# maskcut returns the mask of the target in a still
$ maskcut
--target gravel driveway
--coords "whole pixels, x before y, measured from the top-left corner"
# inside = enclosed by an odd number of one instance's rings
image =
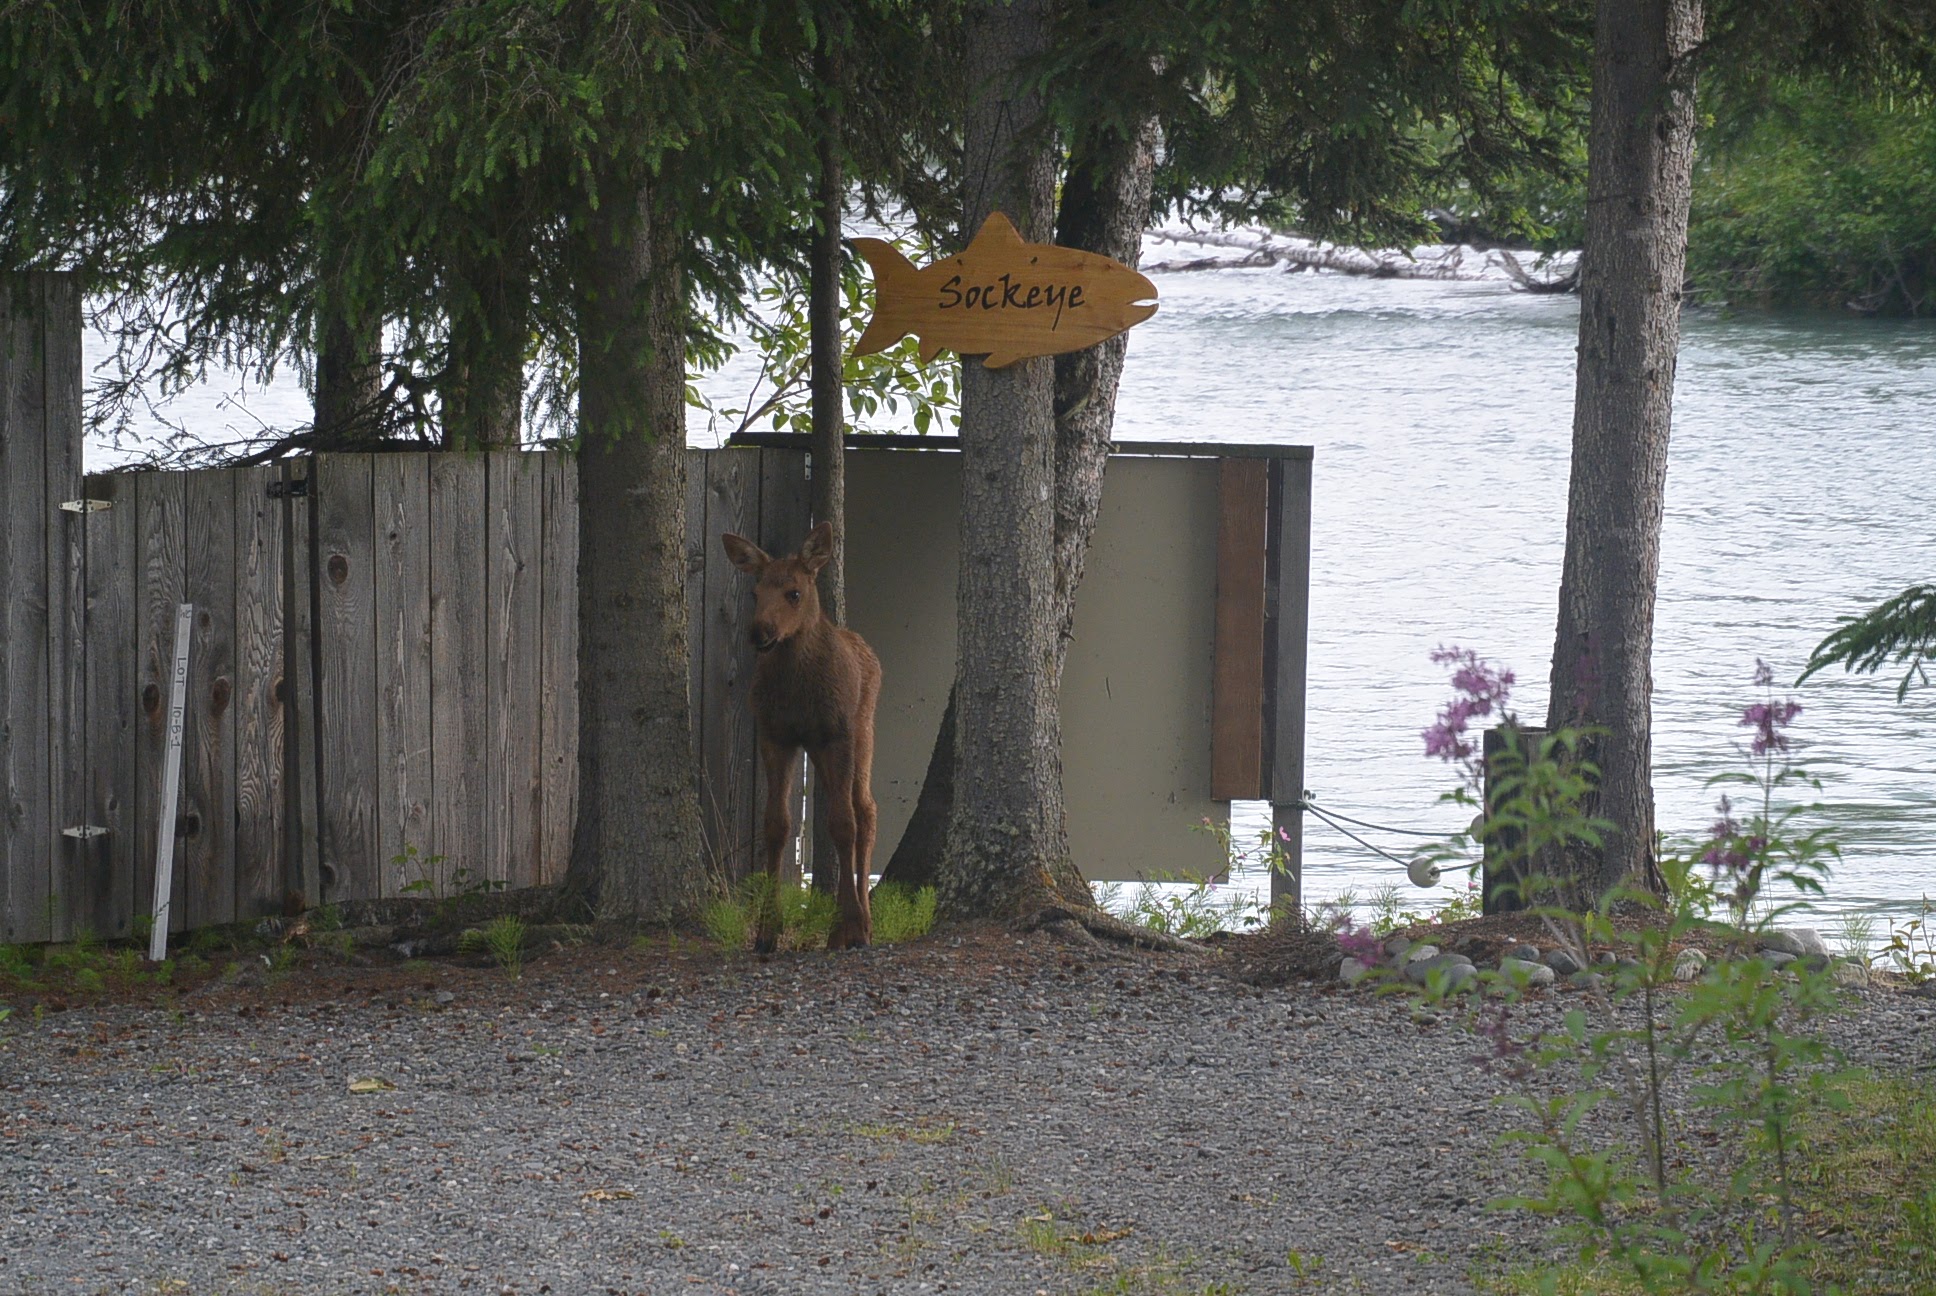
[[[1539,1242],[1535,1223],[1485,1206],[1516,1183],[1516,1161],[1495,1142],[1510,1123],[1472,1037],[1450,1021],[1418,1021],[1404,1001],[1304,984],[1259,992],[1176,957],[1074,949],[1047,936],[981,932],[850,954],[726,960],[704,951],[581,949],[533,961],[517,984],[495,971],[441,963],[372,968],[305,966],[273,985],[212,983],[169,1004],[95,1005],[0,1023],[0,1293],[559,1293],[1080,1293],[1469,1292],[1471,1274]],[[1867,991],[1833,1030],[1860,1062],[1926,1067],[1935,1054],[1928,1001]]]

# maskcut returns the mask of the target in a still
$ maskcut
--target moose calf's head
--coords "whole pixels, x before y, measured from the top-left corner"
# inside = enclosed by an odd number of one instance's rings
[[[756,650],[765,653],[821,620],[815,577],[832,557],[833,535],[832,523],[822,522],[809,534],[795,555],[777,560],[751,542],[734,533],[722,533],[722,542],[732,564],[756,580],[754,614],[749,627],[749,637]]]

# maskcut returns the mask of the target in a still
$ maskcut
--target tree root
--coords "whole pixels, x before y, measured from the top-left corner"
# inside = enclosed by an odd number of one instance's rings
[[[1200,944],[1123,921],[1099,909],[1078,908],[1060,904],[1049,904],[1017,922],[1016,929],[1022,931],[1051,930],[1072,928],[1091,937],[1151,950],[1207,957],[1213,952]]]

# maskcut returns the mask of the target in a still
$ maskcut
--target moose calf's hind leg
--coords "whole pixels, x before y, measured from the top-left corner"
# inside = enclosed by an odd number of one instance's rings
[[[857,828],[852,791],[853,763],[851,749],[841,746],[827,748],[815,755],[816,769],[827,786],[828,830],[836,851],[838,921],[828,940],[829,950],[865,946],[869,940],[864,881],[857,881],[856,861]]]
[[[782,873],[781,864],[792,837],[793,826],[789,808],[793,792],[793,776],[799,749],[788,750],[763,744],[762,752],[767,784],[762,836],[762,865],[765,881],[759,892],[756,919],[755,949],[761,953],[771,953],[776,947],[781,924],[779,894]]]

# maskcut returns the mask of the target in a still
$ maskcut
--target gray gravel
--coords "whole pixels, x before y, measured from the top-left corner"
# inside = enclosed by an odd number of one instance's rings
[[[101,1006],[0,1023],[0,1293],[250,1293],[973,1293],[1468,1292],[1473,1273],[1539,1244],[1537,1224],[1485,1206],[1522,1175],[1496,1138],[1511,1126],[1473,1036],[1388,996],[1305,985],[1257,992],[1171,958],[1079,950],[1044,936],[979,935],[837,956],[783,955],[769,962],[592,949],[534,962],[515,986],[494,972],[442,965],[380,972],[308,971],[261,990],[216,985],[167,1006]],[[1832,1031],[1860,1062],[1926,1068],[1936,1054],[1930,1001],[1868,990]],[[1521,1014],[1534,1023],[1579,1000],[1560,992]],[[351,1093],[366,1076],[396,1088]]]

